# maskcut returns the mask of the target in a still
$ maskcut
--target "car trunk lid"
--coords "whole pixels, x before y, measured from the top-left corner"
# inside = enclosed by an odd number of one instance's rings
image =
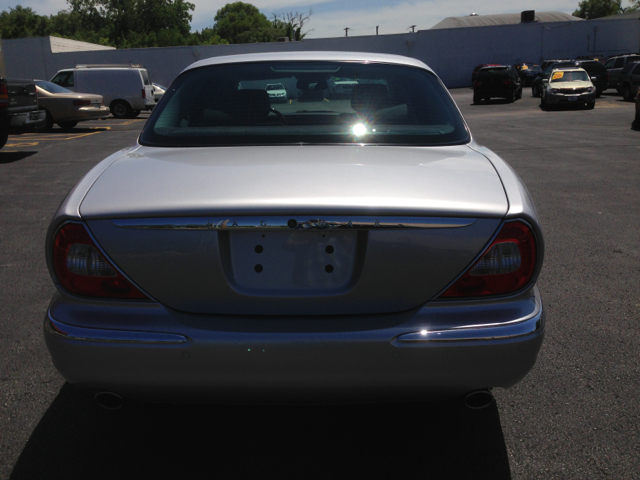
[[[475,258],[495,232],[507,210],[507,201],[499,178],[488,159],[465,146],[435,148],[339,147],[297,147],[194,149],[138,149],[115,162],[92,186],[79,210],[102,248],[118,267],[153,298],[173,308],[194,313],[300,315],[383,313],[407,310],[423,304],[452,282]]]

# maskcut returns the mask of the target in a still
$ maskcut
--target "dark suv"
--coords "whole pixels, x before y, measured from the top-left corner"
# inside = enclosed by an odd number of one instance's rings
[[[474,92],[473,99],[474,104],[478,104],[483,100],[488,100],[494,97],[504,98],[511,102],[521,98],[522,94],[522,82],[513,64],[496,66],[485,67],[479,70],[473,85]]]
[[[615,88],[617,89],[619,78],[625,66],[630,63],[640,61],[640,54],[629,54],[625,55],[614,56],[609,58],[604,65],[609,73],[609,84],[607,88]]]
[[[622,71],[616,88],[619,93],[623,95],[625,101],[632,101],[635,99],[638,89],[638,82],[640,82],[640,62],[631,62],[626,65]]]

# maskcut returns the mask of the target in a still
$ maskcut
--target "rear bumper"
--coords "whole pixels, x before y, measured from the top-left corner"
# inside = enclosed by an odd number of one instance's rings
[[[55,121],[86,121],[107,118],[110,113],[109,107],[104,106],[102,107],[82,107],[72,111],[65,112],[58,117],[55,118]]]
[[[474,95],[484,98],[491,98],[495,97],[502,98],[508,98],[517,91],[517,87],[497,87],[495,88],[476,88],[474,91]]]
[[[511,386],[521,380],[533,367],[544,336],[545,316],[539,293],[535,287],[528,295],[513,301],[452,307],[442,304],[396,315],[292,318],[252,317],[217,317],[181,314],[158,306],[121,306],[110,310],[54,298],[46,317],[44,328],[46,342],[56,367],[70,383],[112,391],[124,396],[152,400],[233,402],[325,402],[416,400],[453,397],[478,388]],[[105,328],[89,328],[72,324],[104,322]],[[122,328],[128,323],[136,323],[135,328]]]
[[[38,128],[44,126],[46,117],[46,112],[43,110],[39,110],[35,111],[13,114],[9,114],[9,122],[11,128],[22,128],[31,127]]]

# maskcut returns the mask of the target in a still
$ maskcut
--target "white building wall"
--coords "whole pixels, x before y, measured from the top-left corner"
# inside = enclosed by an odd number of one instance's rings
[[[81,63],[139,63],[147,68],[153,81],[167,86],[185,67],[198,60],[215,56],[276,51],[354,51],[387,53],[415,57],[433,68],[449,88],[470,86],[472,68],[479,63],[494,63],[539,62],[546,58],[574,58],[581,55],[607,55],[640,51],[640,21],[636,19],[624,19],[613,21],[596,20],[577,22],[558,22],[427,30],[405,34],[311,39],[298,42],[182,47],[111,50],[52,53],[49,37],[23,39],[3,40],[3,45],[7,75],[13,77],[49,79],[60,69],[73,67]]]

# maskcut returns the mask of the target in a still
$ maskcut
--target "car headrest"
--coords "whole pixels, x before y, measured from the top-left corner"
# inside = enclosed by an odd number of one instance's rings
[[[390,104],[390,100],[387,86],[383,84],[359,84],[354,86],[351,96],[351,108],[361,114],[368,114],[389,106]]]

